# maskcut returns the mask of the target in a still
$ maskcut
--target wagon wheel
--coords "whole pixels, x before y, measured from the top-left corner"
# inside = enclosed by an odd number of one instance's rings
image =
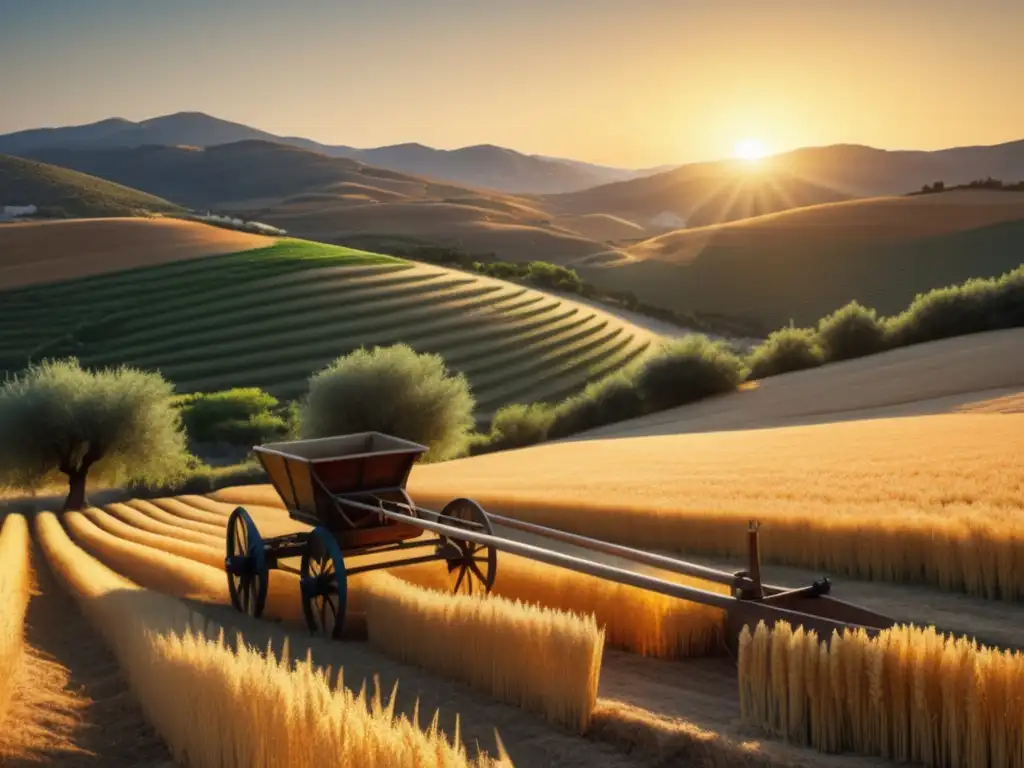
[[[261,617],[265,605],[269,575],[263,539],[249,514],[243,507],[237,507],[230,516],[227,527],[225,569],[227,574],[230,599],[234,608],[255,618]]]
[[[325,528],[321,526],[314,529],[308,537],[301,561],[301,578],[300,583],[304,613],[311,632],[333,639],[340,639],[343,626],[347,596],[347,577],[341,550],[333,535]]]
[[[449,574],[459,569],[452,592],[457,594],[482,595],[490,592],[496,578],[497,552],[494,547],[482,545],[456,538],[444,537],[446,542],[458,551],[458,555],[447,559]],[[486,534],[493,535],[493,529],[486,513],[481,506],[471,499],[461,498],[452,501],[444,507],[438,518],[438,522],[448,525]]]

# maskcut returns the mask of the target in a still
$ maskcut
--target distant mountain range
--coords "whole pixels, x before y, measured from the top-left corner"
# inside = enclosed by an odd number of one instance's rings
[[[0,136],[0,153],[25,156],[56,149],[108,149],[156,145],[206,147],[252,140],[289,145],[337,158],[347,158],[388,169],[464,184],[517,193],[549,193],[566,192],[655,173],[664,168],[634,170],[597,165],[576,161],[526,154],[493,145],[480,145],[451,150],[434,149],[415,142],[365,149],[341,145],[325,145],[302,137],[283,137],[197,112],[183,112],[136,122],[115,118],[80,126],[32,129]]]

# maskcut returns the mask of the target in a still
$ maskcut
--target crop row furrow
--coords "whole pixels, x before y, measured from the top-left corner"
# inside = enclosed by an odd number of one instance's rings
[[[477,405],[481,412],[493,411],[502,405],[515,402],[537,402],[546,401],[545,393],[550,390],[561,389],[561,383],[556,389],[555,382],[565,382],[566,388],[571,382],[581,387],[593,378],[591,372],[592,368],[603,360],[617,356],[629,347],[633,337],[617,339],[613,337],[605,342],[605,346],[585,352],[577,359],[565,363],[559,368],[544,375],[532,378],[518,378],[509,382],[506,386],[500,386],[490,390],[478,400]]]
[[[417,339],[453,329],[473,327],[481,322],[470,313],[475,309],[492,306],[499,312],[502,308],[499,302],[508,303],[518,300],[523,304],[542,300],[539,296],[524,295],[525,291],[507,293],[500,298],[488,296],[465,302],[461,306],[448,304],[440,308],[427,309],[417,313],[407,313],[398,324],[382,327],[368,328],[354,334],[349,327],[339,329],[339,333],[352,333],[323,344],[303,345],[301,335],[296,335],[289,352],[274,356],[274,364],[255,369],[239,369],[235,360],[221,360],[220,374],[177,382],[184,391],[206,391],[227,386],[226,381],[236,381],[242,376],[254,386],[264,386],[269,382],[310,374],[337,356],[362,346],[383,345],[394,343],[414,343]],[[266,359],[258,358],[257,362],[266,363]]]
[[[445,280],[399,288],[388,287],[367,289],[347,298],[333,293],[312,296],[306,301],[294,299],[285,305],[277,306],[270,302],[260,321],[247,323],[233,318],[221,320],[212,330],[190,333],[187,327],[172,325],[167,328],[168,340],[161,344],[135,344],[118,348],[101,357],[88,357],[89,361],[106,359],[129,360],[136,364],[153,366],[200,362],[218,354],[271,351],[292,340],[297,331],[309,341],[331,337],[338,326],[354,320],[365,320],[374,315],[420,307],[426,302],[447,301],[478,295],[486,290],[497,291],[497,286],[480,286],[472,281],[457,282]],[[283,314],[268,318],[268,313],[276,311]]]
[[[339,334],[360,339],[391,328],[426,322],[467,311],[476,305],[509,302],[521,296],[525,291],[506,291],[503,296],[499,286],[483,286],[444,294],[440,308],[425,307],[419,302],[409,302],[399,311],[376,313],[336,325],[300,329],[275,337],[272,343],[230,355],[231,346],[218,346],[208,357],[203,347],[197,349],[197,362],[175,365],[159,366],[164,374],[174,380],[190,380],[225,370],[235,370],[249,366],[263,364],[269,359],[282,363],[302,358],[320,351],[330,352],[339,349]],[[317,341],[307,341],[308,336],[316,337]]]
[[[126,346],[158,349],[181,334],[189,333],[214,335],[226,327],[242,326],[248,329],[269,326],[268,311],[288,311],[287,321],[292,321],[293,317],[311,315],[323,309],[336,306],[339,302],[368,295],[405,295],[443,285],[457,285],[454,281],[439,280],[443,273],[386,274],[370,279],[348,280],[317,280],[317,269],[302,273],[310,284],[300,284],[289,290],[260,293],[258,288],[249,285],[239,294],[239,286],[234,289],[241,300],[228,305],[206,300],[197,306],[198,313],[185,314],[182,307],[176,304],[172,309],[151,313],[133,313],[125,332],[112,337],[97,349],[97,354],[111,354]]]

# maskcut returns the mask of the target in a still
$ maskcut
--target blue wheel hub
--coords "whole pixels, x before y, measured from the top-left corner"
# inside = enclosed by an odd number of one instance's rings
[[[225,558],[225,568],[227,572],[236,575],[242,575],[253,572],[254,568],[254,557],[247,555],[232,555]]]

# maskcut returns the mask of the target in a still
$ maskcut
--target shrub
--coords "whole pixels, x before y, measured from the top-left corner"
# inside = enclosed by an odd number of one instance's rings
[[[856,301],[853,301],[820,321],[818,325],[818,341],[822,348],[825,360],[829,362],[855,358],[876,353],[882,351],[886,345],[885,325],[878,317],[874,309],[865,308]]]
[[[113,484],[136,478],[159,482],[183,475],[189,459],[179,413],[172,403],[172,386],[158,374],[125,368],[92,372],[83,370],[76,359],[48,361],[28,369],[22,376],[5,382],[0,391],[0,485],[33,489],[64,474],[70,486],[64,509],[81,509],[86,503],[85,493],[87,478],[100,478]]]
[[[288,426],[284,419],[273,411],[279,408],[279,400],[258,388],[237,388],[220,392],[191,394],[180,397],[177,402],[181,410],[183,422],[190,439],[198,443],[228,443],[234,445],[249,445],[282,437],[288,433]]]
[[[490,433],[476,452],[517,448],[542,442],[546,439],[554,417],[554,409],[549,405],[541,403],[528,405],[514,404],[500,408],[492,419]]]
[[[821,365],[824,361],[824,355],[813,330],[801,328],[784,328],[774,332],[751,352],[747,361],[750,370],[749,379],[759,379],[783,373],[811,368]]]
[[[581,393],[566,400],[555,408],[554,421],[548,433],[551,438],[560,438],[585,430],[643,415],[645,411],[644,401],[633,377],[635,369],[618,372],[588,385]]]
[[[459,455],[467,449],[474,424],[473,413],[475,404],[467,380],[463,374],[450,375],[441,356],[436,354],[417,354],[409,345],[399,344],[388,347],[376,347],[372,350],[360,349],[340,358],[311,378],[309,393],[300,418],[302,437],[311,438],[366,431],[378,431],[429,446],[424,460],[442,460]]]
[[[709,396],[733,390],[743,379],[745,371],[743,362],[721,342],[713,342],[701,335],[689,335],[667,343],[643,362],[636,373],[635,381],[647,411],[660,410],[688,403]]]
[[[582,281],[574,270],[546,262],[540,261],[533,261],[528,264],[527,278],[532,282],[540,287],[574,293],[580,293],[582,289]]]
[[[991,279],[972,279],[960,285],[937,289],[918,295],[907,309],[887,322],[887,334],[892,345],[899,346],[936,340],[970,333],[1024,326],[1024,266],[997,278]]]
[[[254,461],[249,461],[239,464],[221,467],[211,467],[199,461],[193,461],[188,470],[179,477],[167,482],[159,483],[140,481],[129,483],[124,489],[132,498],[155,498],[193,494],[207,494],[224,487],[260,484],[268,483],[268,478],[260,465]]]

